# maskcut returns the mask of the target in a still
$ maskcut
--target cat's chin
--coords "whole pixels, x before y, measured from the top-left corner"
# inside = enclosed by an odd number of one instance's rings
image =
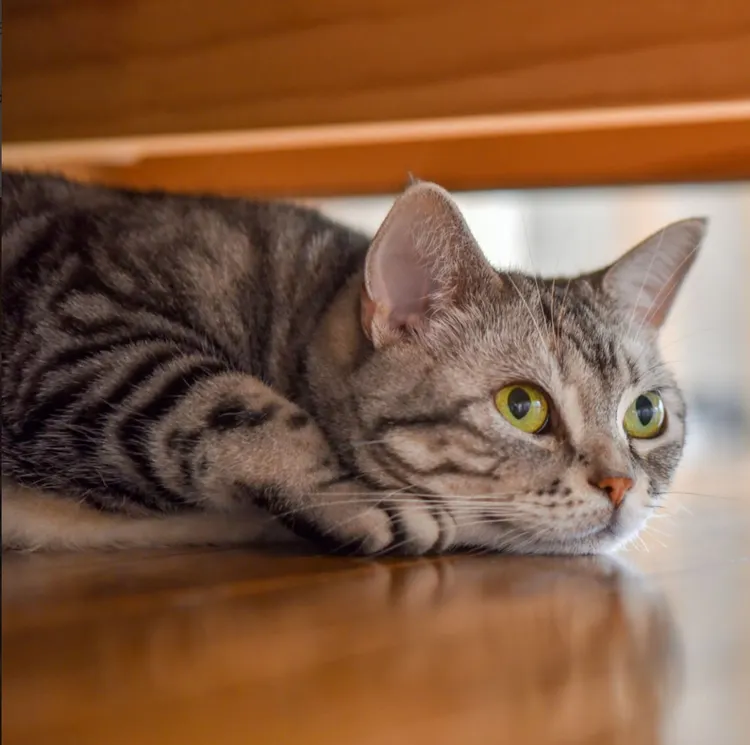
[[[639,520],[637,524],[626,525],[618,516],[614,516],[607,524],[587,530],[560,534],[554,537],[541,535],[536,536],[530,531],[524,532],[520,538],[518,529],[511,527],[506,531],[473,536],[473,540],[466,541],[467,548],[493,550],[503,553],[522,555],[542,555],[579,556],[609,554],[616,551],[635,539],[645,525],[645,520]]]
[[[554,541],[542,542],[534,553],[561,555],[593,555],[610,554],[622,548],[635,538],[643,527],[643,522],[637,528],[626,530],[615,525],[608,525],[587,535],[581,536],[574,535]]]
[[[572,556],[588,556],[609,554],[618,550],[628,539],[608,532],[604,535],[597,534],[583,538],[573,537],[553,541],[547,540],[541,540],[535,543],[516,547],[512,546],[507,546],[502,549],[504,552],[525,555]]]
[[[608,531],[583,538],[573,538],[566,540],[540,543],[531,553],[546,555],[566,555],[579,556],[608,554],[615,551],[625,543],[626,539]]]

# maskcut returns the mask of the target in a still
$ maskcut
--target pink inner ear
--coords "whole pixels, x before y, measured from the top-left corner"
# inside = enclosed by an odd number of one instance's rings
[[[375,238],[368,257],[366,282],[369,296],[376,307],[372,314],[374,322],[387,326],[384,331],[399,331],[420,326],[430,310],[431,302],[439,288],[435,263],[440,260],[440,252],[436,250],[436,241],[451,234],[446,225],[447,216],[440,213],[447,209],[437,195],[424,186],[413,187],[398,199]]]
[[[494,276],[456,206],[448,194],[437,185],[421,182],[409,187],[397,200],[375,236],[368,252],[365,269],[365,285],[372,308],[365,302],[362,308],[362,324],[371,323],[365,332],[377,346],[399,337],[403,329],[424,326],[431,315],[438,311],[438,304],[447,306],[455,302],[459,294],[457,290],[467,276],[472,275],[480,284],[485,278]]]
[[[412,326],[419,323],[418,319],[426,315],[429,309],[431,296],[438,290],[437,283],[432,279],[428,270],[420,262],[412,247],[404,247],[399,251],[384,250],[374,257],[371,290],[374,298],[378,298],[383,309],[387,314],[389,323],[394,326]]]

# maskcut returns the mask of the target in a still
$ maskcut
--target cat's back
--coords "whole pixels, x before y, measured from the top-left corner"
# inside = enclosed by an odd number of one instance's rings
[[[12,171],[2,171],[2,223],[4,232],[21,221],[48,211],[56,205],[72,205],[92,196],[97,190],[54,176]]]
[[[12,284],[16,279],[15,266],[22,257],[27,258],[24,263],[42,261],[51,254],[57,255],[73,253],[84,244],[90,250],[95,234],[106,235],[114,228],[122,236],[134,219],[147,223],[157,216],[148,217],[158,199],[156,194],[141,194],[75,182],[53,175],[9,171],[2,174],[2,251],[3,285]]]
[[[177,195],[154,191],[134,191],[72,181],[59,176],[11,171],[2,173],[2,211],[3,255],[7,246],[15,248],[31,242],[35,234],[46,228],[60,236],[75,229],[77,241],[93,244],[97,235],[111,239],[116,234],[117,242],[127,243],[129,251],[151,250],[166,239],[174,239],[173,249],[180,249],[180,231],[197,215],[217,224],[232,224],[246,231],[251,231],[253,224],[269,219],[263,213],[271,206],[246,200],[235,200],[193,195]],[[186,245],[214,237],[190,225],[195,239]],[[149,231],[153,240],[137,241],[134,237],[142,229]],[[263,246],[260,241],[255,248],[262,251]]]
[[[298,344],[297,335],[309,334],[331,298],[363,262],[368,243],[367,238],[333,222],[315,211],[289,204],[207,196],[131,191],[77,183],[53,176],[9,172],[2,175],[2,301],[4,322],[3,349],[22,334],[50,325],[52,313],[83,316],[147,312],[203,333],[236,358],[238,365],[264,375],[268,366],[281,370],[287,367],[285,349]],[[265,361],[278,359],[276,366]]]
[[[216,257],[226,250],[225,239],[245,235],[253,252],[281,252],[292,261],[302,262],[301,269],[320,263],[318,246],[326,247],[322,237],[336,244],[339,254],[366,250],[367,239],[325,217],[317,211],[292,204],[197,194],[182,194],[114,188],[72,181],[60,176],[10,171],[2,173],[2,204],[3,264],[17,246],[31,242],[34,233],[55,223],[58,235],[68,227],[83,231],[76,237],[91,244],[96,235],[114,239],[131,253],[155,254],[166,242],[173,257],[176,251],[199,249]]]
[[[212,255],[215,261],[222,261],[222,254],[238,257],[239,242],[253,253],[269,253],[272,264],[278,265],[284,260],[294,265],[299,276],[316,268],[334,272],[342,262],[349,264],[354,254],[362,260],[369,242],[368,238],[327,218],[315,210],[287,203],[195,194],[185,195],[154,191],[136,191],[75,182],[59,176],[11,171],[2,173],[2,200],[3,268],[12,263],[24,247],[45,229],[59,238],[76,230],[75,240],[69,247],[87,245],[89,251],[104,239],[115,250],[126,250],[129,256],[144,255],[159,264],[159,256],[168,259],[184,258],[181,253]],[[169,247],[168,257],[162,250]]]

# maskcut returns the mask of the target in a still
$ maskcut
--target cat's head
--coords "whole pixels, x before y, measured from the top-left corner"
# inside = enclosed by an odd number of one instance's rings
[[[636,534],[665,493],[683,451],[686,404],[656,344],[659,330],[704,236],[706,220],[690,219],[667,226],[601,271],[571,279],[543,280],[491,268],[450,196],[434,184],[416,183],[400,196],[373,240],[367,257],[361,303],[361,323],[373,351],[352,377],[358,427],[355,455],[359,469],[374,481],[406,498],[439,501],[453,519],[452,544],[536,553],[587,553],[608,550]]]

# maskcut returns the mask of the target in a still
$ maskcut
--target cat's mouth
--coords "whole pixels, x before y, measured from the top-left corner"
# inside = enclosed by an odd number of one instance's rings
[[[588,529],[571,534],[571,540],[583,540],[590,541],[614,539],[619,539],[621,532],[621,518],[619,510],[613,510],[611,515],[608,520],[604,525],[594,526]]]
[[[577,530],[561,531],[552,537],[541,530],[533,541],[527,539],[522,546],[522,553],[529,553],[558,555],[562,554],[570,555],[593,554],[610,550],[620,543],[625,538],[620,512],[615,509],[605,524]],[[500,550],[515,553],[518,548],[513,541],[501,544]],[[503,521],[503,527],[511,535],[518,531],[518,526],[509,521]]]
[[[626,532],[623,528],[622,517],[619,510],[614,510],[606,524],[602,526],[598,526],[571,536],[571,541],[574,553],[594,553],[613,549],[623,541]]]

